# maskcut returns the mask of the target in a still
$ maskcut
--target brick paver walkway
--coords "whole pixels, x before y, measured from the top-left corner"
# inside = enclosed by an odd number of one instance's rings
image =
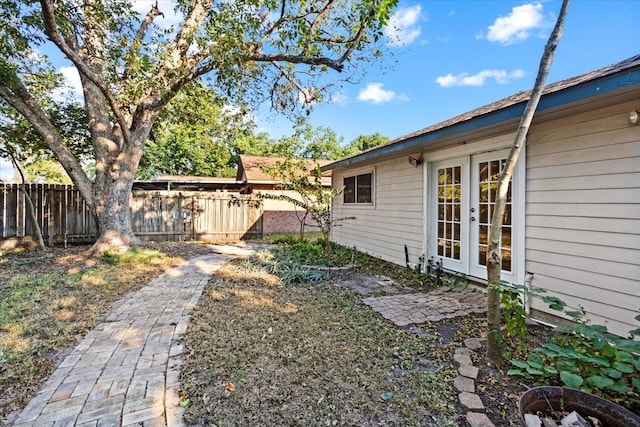
[[[187,327],[190,313],[196,304],[211,274],[230,259],[227,255],[248,255],[252,248],[237,246],[215,246],[214,250],[222,253],[194,258],[150,281],[146,286],[122,299],[104,321],[86,335],[79,345],[66,357],[36,395],[17,417],[13,426],[127,426],[131,425],[156,426],[182,426],[182,414],[178,395],[180,366],[183,360],[181,338]]]
[[[453,288],[445,287],[426,293],[415,293],[364,298],[363,302],[379,313],[385,318],[392,321],[398,326],[404,326],[423,323],[427,321],[435,322],[446,319],[468,315],[472,313],[481,313],[486,312],[486,304],[484,294],[470,286],[461,286]]]

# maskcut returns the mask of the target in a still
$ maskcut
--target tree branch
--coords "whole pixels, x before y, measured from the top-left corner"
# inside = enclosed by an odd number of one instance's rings
[[[312,22],[308,30],[310,36],[313,32],[315,28],[329,12],[332,9],[336,2],[336,0],[332,0],[327,3],[322,11],[318,12],[318,13]]]
[[[199,0],[193,2],[183,22],[181,27],[173,41],[163,64],[158,72],[159,78],[164,79],[168,71],[175,71],[184,66],[187,58],[187,52],[194,36],[212,4],[213,0]]]
[[[75,65],[78,70],[85,78],[96,86],[106,99],[122,130],[123,139],[126,143],[130,142],[129,126],[115,98],[102,81],[101,76],[96,75],[83,60],[79,54],[66,43],[58,32],[54,7],[50,0],[40,0],[45,26],[45,32],[49,38],[67,57]]]
[[[212,69],[202,70],[197,61],[203,60],[209,53],[206,48],[196,54],[195,59],[188,57],[187,52],[198,29],[214,0],[199,0],[191,3],[190,8],[182,24],[169,49],[164,61],[158,70],[145,96],[147,102],[139,103],[134,114],[138,117],[142,117],[146,108],[154,109],[163,107],[174,97],[177,91],[196,78]],[[164,87],[170,89],[161,94],[156,89]]]
[[[544,88],[545,82],[554,57],[556,48],[562,35],[562,31],[570,0],[563,0],[560,12],[553,30],[545,47],[539,66],[535,83],[522,116],[508,157],[498,179],[497,197],[493,209],[489,231],[487,253],[486,258],[488,287],[487,294],[487,347],[486,358],[488,363],[492,365],[500,365],[503,358],[501,344],[501,320],[500,295],[495,285],[500,281],[502,260],[500,244],[502,237],[503,220],[506,206],[509,184],[522,148],[526,142],[528,132]]]
[[[351,44],[340,58],[338,61],[342,63],[348,59],[351,54],[356,48],[366,33],[367,28],[370,21],[375,18],[376,11],[374,6],[371,6],[368,16],[363,19],[357,32]]]
[[[123,75],[125,79],[130,75],[130,65],[134,60],[133,55],[138,54],[144,38],[148,32],[154,20],[157,16],[162,16],[164,19],[164,14],[159,10],[157,0],[155,6],[154,4],[141,22],[138,30],[134,38],[131,43],[129,50],[125,56],[126,60],[126,66]]]
[[[243,62],[268,62],[272,63],[277,62],[287,62],[295,64],[324,65],[339,72],[343,71],[344,65],[341,63],[345,61],[342,59],[337,60],[326,57],[306,57],[301,55],[282,53],[269,54],[259,53],[254,53],[247,55],[242,58]]]
[[[13,107],[29,121],[42,137],[45,143],[54,153],[56,157],[67,173],[73,178],[78,188],[89,205],[93,205],[93,199],[92,184],[82,170],[82,167],[73,153],[64,142],[62,137],[47,115],[38,105],[22,82],[19,81],[14,84],[13,91],[3,86],[0,86],[0,97]]]

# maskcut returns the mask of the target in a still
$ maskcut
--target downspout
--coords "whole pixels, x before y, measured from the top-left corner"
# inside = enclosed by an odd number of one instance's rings
[[[525,293],[524,296],[524,300],[523,302],[526,314],[529,319],[539,324],[552,328],[556,327],[558,325],[544,320],[538,318],[534,318],[530,317],[530,313],[531,309],[530,304],[531,299],[529,296],[531,288],[531,283],[534,278],[534,273],[528,272],[527,273],[524,280]]]

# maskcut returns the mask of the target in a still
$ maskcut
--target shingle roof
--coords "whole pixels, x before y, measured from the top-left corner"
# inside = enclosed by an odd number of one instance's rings
[[[336,164],[344,164],[352,158],[356,163],[358,157],[364,154],[372,154],[366,156],[368,160],[372,159],[377,151],[383,151],[388,147],[404,143],[412,139],[438,131],[479,118],[483,116],[513,107],[528,100],[532,90],[519,92],[503,99],[467,112],[400,137],[386,143],[334,162],[322,170],[332,170]],[[629,69],[640,66],[640,54],[620,62],[574,77],[553,83],[545,86],[542,97],[558,92],[589,82],[622,72]]]
[[[246,183],[250,184],[263,183],[277,183],[272,176],[264,172],[262,168],[276,165],[276,163],[286,161],[285,157],[267,157],[259,156],[241,155],[238,166],[238,170],[236,179],[239,181],[246,179]],[[295,159],[304,161],[309,173],[315,168],[315,161],[310,159]],[[322,172],[323,184],[330,184],[331,171]],[[322,167],[332,162],[328,160],[317,160],[318,164]]]

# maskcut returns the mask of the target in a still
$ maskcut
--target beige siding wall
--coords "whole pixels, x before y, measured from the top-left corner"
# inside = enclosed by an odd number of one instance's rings
[[[423,166],[414,167],[409,164],[406,155],[398,159],[380,163],[375,166],[333,171],[333,186],[342,189],[344,177],[373,172],[373,204],[367,205],[342,204],[342,195],[334,198],[334,218],[353,217],[357,219],[342,222],[340,226],[334,228],[332,232],[332,240],[350,246],[356,246],[359,250],[382,259],[403,265],[405,262],[404,245],[408,245],[411,263],[415,264],[423,250],[424,223],[423,214],[424,203],[423,178]]]
[[[629,111],[640,109],[639,101],[597,110],[534,126],[530,133],[527,149],[526,238],[526,271],[534,273],[533,286],[548,289],[574,307],[583,306],[592,321],[607,325],[612,332],[623,334],[639,326],[633,318],[640,312],[640,126],[631,126],[628,117]],[[545,310],[544,304],[534,301],[533,308]]]

